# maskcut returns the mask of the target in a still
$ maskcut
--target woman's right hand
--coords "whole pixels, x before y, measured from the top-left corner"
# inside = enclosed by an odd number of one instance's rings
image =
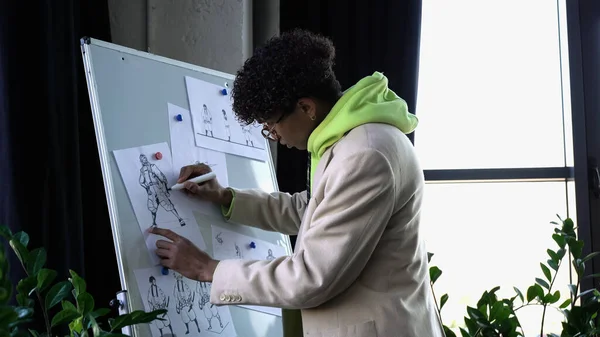
[[[233,196],[231,191],[221,186],[216,178],[198,184],[191,182],[186,182],[186,180],[202,175],[206,174],[212,171],[210,167],[204,164],[197,164],[181,167],[180,174],[177,183],[184,183],[184,189],[190,193],[204,200],[216,203],[223,206],[228,207],[231,203]]]

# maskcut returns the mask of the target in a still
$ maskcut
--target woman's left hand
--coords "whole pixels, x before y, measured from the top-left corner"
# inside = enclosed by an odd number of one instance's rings
[[[212,282],[215,270],[219,261],[213,259],[207,254],[194,245],[191,241],[186,238],[179,235],[168,229],[158,228],[150,228],[150,233],[160,235],[172,241],[172,242],[160,239],[156,243],[157,248],[156,253],[159,256],[161,265],[179,273],[185,277],[194,280],[205,282]]]

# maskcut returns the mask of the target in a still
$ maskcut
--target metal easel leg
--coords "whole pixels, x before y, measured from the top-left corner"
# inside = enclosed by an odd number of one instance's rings
[[[122,290],[118,292],[117,291],[116,298],[112,300],[111,299],[110,306],[113,307],[117,307],[118,309],[119,315],[121,315],[129,313],[129,308],[127,298],[127,290]],[[121,333],[125,335],[130,336],[132,335],[131,330],[131,326],[126,326],[121,329]]]

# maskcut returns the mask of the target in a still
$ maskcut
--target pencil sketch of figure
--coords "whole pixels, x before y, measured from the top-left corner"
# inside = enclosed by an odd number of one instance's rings
[[[222,234],[220,231],[215,237],[215,238],[219,244],[223,244],[224,241],[223,240],[220,236]]]
[[[201,331],[198,323],[195,311],[193,307],[194,302],[195,294],[188,286],[183,280],[183,276],[178,273],[174,273],[174,275],[176,282],[174,289],[174,297],[177,299],[176,308],[177,313],[181,315],[182,320],[186,327],[186,333],[184,334],[189,334],[189,323],[193,321],[196,325],[199,333]]]
[[[275,256],[273,254],[272,249],[268,249],[268,254],[266,258],[266,260],[274,260],[275,258]]]
[[[231,141],[231,138],[230,127],[227,115],[225,110],[223,108],[222,110],[223,116],[225,128],[226,135],[228,139],[228,141]]]
[[[164,292],[157,286],[155,277],[151,275],[149,279],[150,287],[148,292],[147,301],[149,305],[151,311],[164,309],[168,310],[169,301],[169,297],[165,296]],[[173,336],[173,330],[171,325],[171,321],[169,317],[168,312],[158,316],[161,319],[153,321],[163,336],[163,329],[168,328]]]
[[[170,195],[167,184],[168,182],[166,177],[160,169],[155,164],[151,164],[145,155],[141,154],[139,157],[141,164],[139,180],[140,185],[145,188],[148,196],[147,203],[147,207],[152,215],[152,227],[156,227],[156,217],[159,206],[161,206],[165,211],[170,212],[177,218],[181,226],[185,226],[185,223],[183,219],[178,213],[174,205],[170,199]]]
[[[200,310],[202,310],[207,320],[209,325],[208,329],[212,331],[212,319],[216,317],[218,321],[221,328],[223,328],[223,324],[218,310],[218,307],[211,303],[210,302],[210,284],[205,282],[197,282],[196,287],[196,291],[199,295],[199,300],[198,302]]]
[[[237,258],[242,259],[243,257],[240,247],[236,244],[238,243],[234,243],[235,247],[236,256]]]
[[[251,128],[251,126],[247,125],[243,126],[242,127],[242,131],[244,135],[246,143],[246,145],[250,145],[250,146],[254,147],[252,137],[250,132]]]
[[[205,134],[207,137],[209,132],[210,132],[210,136],[213,137],[212,124],[212,115],[205,104],[203,104],[203,108],[202,117],[204,124],[205,130]]]

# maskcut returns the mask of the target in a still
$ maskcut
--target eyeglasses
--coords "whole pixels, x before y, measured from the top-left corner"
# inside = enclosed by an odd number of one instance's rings
[[[261,131],[263,137],[269,140],[275,141],[279,141],[279,135],[276,133],[275,128],[276,125],[281,122],[286,115],[284,112],[279,118],[273,125],[270,129],[267,124],[263,125],[263,129]]]

